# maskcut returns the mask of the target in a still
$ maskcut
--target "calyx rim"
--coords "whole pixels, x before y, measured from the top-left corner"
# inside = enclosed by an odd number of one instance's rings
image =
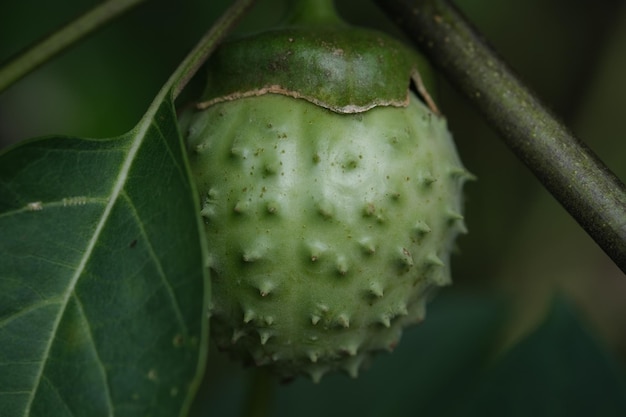
[[[344,25],[326,27],[285,27],[230,40],[221,45],[207,62],[208,72],[207,86],[197,107],[202,109],[221,102],[268,94],[280,94],[305,100],[338,113],[360,113],[378,106],[406,107],[409,102],[409,90],[412,79],[420,95],[434,112],[439,113],[422,83],[418,67],[425,64],[421,57],[398,41],[381,32]]]

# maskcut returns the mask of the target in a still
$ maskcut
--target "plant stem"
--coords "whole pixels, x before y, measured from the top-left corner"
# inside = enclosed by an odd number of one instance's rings
[[[258,368],[253,371],[249,389],[247,402],[243,411],[243,417],[267,417],[270,411],[272,396],[272,390],[274,382],[266,370],[261,368]]]
[[[171,89],[174,98],[176,98],[214,50],[220,42],[235,25],[242,16],[246,10],[254,4],[255,0],[236,0],[232,6],[226,11],[207,33],[203,36],[195,47],[187,56],[168,81],[163,89]]]
[[[37,43],[31,46],[0,69],[0,92],[4,90],[47,61],[112,20],[145,0],[107,0],[87,12]]]
[[[445,0],[375,0],[399,25],[439,69],[482,113],[518,158],[526,164],[546,188],[609,256],[622,271],[626,273],[626,187],[600,160],[559,121],[547,109],[534,94],[520,82],[510,69],[487,45],[456,8]]]

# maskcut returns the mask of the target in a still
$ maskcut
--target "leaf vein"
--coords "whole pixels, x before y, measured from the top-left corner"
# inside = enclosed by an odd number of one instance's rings
[[[167,136],[163,134],[163,133],[159,125],[155,122],[154,127],[158,130],[159,138],[164,142],[167,153],[170,157],[171,161],[176,168],[176,170],[181,178],[186,179],[186,172],[185,168],[180,165],[178,159],[174,153],[170,145],[172,141],[167,140]],[[178,136],[181,134],[177,132]],[[180,143],[177,140],[176,143]]]
[[[30,305],[7,317],[0,320],[0,328],[4,327],[13,321],[21,317],[41,308],[51,305],[56,304],[60,304],[62,300],[54,298],[56,299],[41,300],[43,301],[36,303]]]
[[[106,370],[101,358],[94,339],[92,330],[88,320],[81,300],[76,292],[74,292],[74,298],[81,316],[83,319],[85,328],[86,328],[90,344],[92,348],[102,375],[104,389],[104,393],[107,399],[107,403],[109,406],[108,415],[111,417],[114,415],[114,408],[111,393],[111,389]]]
[[[153,260],[159,276],[162,280],[162,284],[165,288],[168,296],[170,298],[173,310],[181,328],[183,329],[185,336],[189,333],[179,304],[176,298],[173,287],[168,280],[159,257],[156,254],[150,239],[143,225],[143,222],[139,221],[140,217],[132,200],[127,194],[127,193],[123,191],[123,195],[133,212],[134,216],[137,220],[141,235],[146,243],[149,254]]]
[[[56,395],[59,400],[59,402],[63,405],[65,410],[70,414],[68,415],[74,416],[75,414],[69,406],[61,394],[53,383],[47,378],[43,377],[46,381],[50,388]]]
[[[111,191],[111,195],[106,204],[84,254],[62,297],[62,305],[54,320],[52,328],[51,336],[44,349],[42,357],[41,365],[37,373],[34,386],[30,396],[24,409],[24,417],[28,416],[40,384],[44,375],[45,365],[53,344],[54,336],[57,332],[71,296],[74,292],[77,283],[84,271],[94,251],[99,237],[104,229],[113,209],[126,182],[135,157],[139,150],[144,140],[151,121],[157,110],[156,105],[151,107],[134,130],[131,132],[134,136],[125,159]]]
[[[0,219],[26,213],[35,213],[40,212],[46,209],[64,207],[71,207],[107,204],[107,199],[100,197],[70,197],[60,200],[47,202],[35,201],[30,202],[22,207],[0,213]]]

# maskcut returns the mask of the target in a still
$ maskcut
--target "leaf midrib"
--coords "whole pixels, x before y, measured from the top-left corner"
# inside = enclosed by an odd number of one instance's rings
[[[24,411],[24,417],[28,417],[35,397],[42,379],[46,363],[61,321],[69,302],[71,296],[74,292],[77,283],[84,271],[91,257],[97,242],[124,187],[133,163],[138,152],[153,121],[153,118],[158,109],[160,103],[157,98],[135,129],[130,132],[131,135],[135,131],[135,138],[130,147],[119,174],[114,183],[110,196],[91,239],[89,241],[85,252],[75,272],[70,281],[66,291],[62,296],[59,311],[55,318],[48,342],[43,353],[40,366],[35,379],[36,383],[32,390]],[[111,407],[109,410],[109,416],[113,416],[113,406],[111,398],[109,396],[108,401]]]

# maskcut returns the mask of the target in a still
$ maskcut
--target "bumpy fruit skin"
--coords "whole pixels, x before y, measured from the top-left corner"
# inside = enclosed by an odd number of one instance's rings
[[[201,215],[205,218],[212,282],[211,332],[218,346],[257,366],[267,365],[286,379],[304,372],[317,381],[326,371],[342,369],[354,377],[363,363],[375,352],[394,349],[404,328],[424,319],[425,304],[433,289],[450,283],[449,257],[456,235],[465,230],[462,214],[462,183],[470,176],[461,165],[444,118],[434,115],[412,92],[408,107],[377,107],[358,114],[338,114],[301,99],[271,94],[218,103],[196,114],[190,127],[188,141],[191,165],[202,200]]]

